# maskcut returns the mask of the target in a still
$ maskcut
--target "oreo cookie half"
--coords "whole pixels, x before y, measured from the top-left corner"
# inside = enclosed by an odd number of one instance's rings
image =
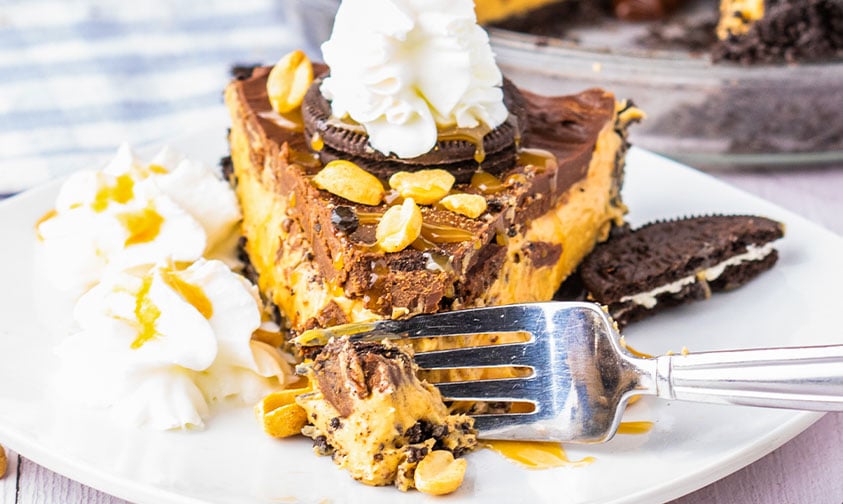
[[[734,216],[716,215],[655,222],[612,238],[597,247],[583,262],[580,269],[581,277],[589,298],[608,307],[610,314],[620,326],[653,314],[664,308],[707,298],[714,292],[737,288],[773,266],[779,255],[770,243],[784,236],[784,226],[777,221],[757,216]]]
[[[458,183],[466,183],[470,181],[472,174],[481,169],[494,175],[499,175],[515,166],[517,155],[517,143],[526,124],[526,109],[523,98],[515,86],[505,79],[503,87],[505,105],[510,112],[508,120],[482,137],[482,148],[469,139],[440,139],[432,150],[418,157],[405,159],[392,155],[387,156],[369,146],[369,138],[362,126],[334,118],[329,103],[319,90],[323,78],[319,78],[312,84],[303,101],[302,111],[307,139],[319,138],[320,148],[315,150],[324,164],[337,158],[352,161],[382,180],[386,180],[395,172],[437,168],[446,170],[454,175]]]

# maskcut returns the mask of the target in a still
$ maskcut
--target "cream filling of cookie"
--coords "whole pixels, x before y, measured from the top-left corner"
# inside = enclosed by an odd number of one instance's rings
[[[750,261],[758,261],[763,259],[773,251],[773,243],[768,243],[760,246],[749,245],[746,252],[732,257],[700,272],[661,286],[646,292],[625,296],[620,299],[621,303],[630,302],[651,309],[657,305],[657,296],[667,293],[675,294],[681,291],[683,287],[689,285],[702,278],[709,282],[716,280],[728,267],[735,266]]]

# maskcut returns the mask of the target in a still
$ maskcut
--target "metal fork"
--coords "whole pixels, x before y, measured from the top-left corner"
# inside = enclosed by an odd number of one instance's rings
[[[530,402],[535,409],[528,413],[476,415],[474,423],[483,439],[498,439],[596,443],[610,440],[617,430],[624,409],[632,395],[653,395],[666,399],[819,411],[843,411],[843,345],[722,351],[642,358],[633,356],[621,347],[618,332],[607,314],[597,304],[580,302],[546,302],[499,306],[416,316],[405,320],[390,320],[346,325],[303,333],[298,340],[303,345],[324,344],[330,336],[344,336],[365,340],[396,339],[511,332],[530,333],[530,341],[416,353],[415,360],[423,369],[479,368],[520,366],[533,369],[529,377],[437,383],[443,397],[450,400]]]

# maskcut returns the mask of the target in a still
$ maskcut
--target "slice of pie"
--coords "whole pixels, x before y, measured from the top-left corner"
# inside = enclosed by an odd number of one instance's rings
[[[469,307],[550,299],[558,287],[597,243],[605,240],[612,225],[620,223],[626,210],[620,197],[628,125],[642,116],[636,108],[597,88],[573,96],[547,97],[517,90],[519,109],[510,166],[494,164],[494,170],[486,171],[482,157],[471,161],[473,168],[466,174],[464,162],[457,169],[441,158],[477,148],[469,139],[456,138],[438,143],[433,161],[459,173],[451,194],[479,195],[486,208],[474,217],[439,204],[421,205],[421,235],[403,250],[388,252],[377,246],[377,226],[388,209],[400,200],[392,191],[377,205],[356,203],[317,187],[313,178],[329,159],[353,155],[377,168],[382,162],[363,159],[371,150],[353,140],[354,130],[337,133],[307,112],[308,125],[297,110],[283,116],[273,111],[266,93],[269,67],[261,67],[226,86],[225,100],[233,121],[229,135],[234,181],[243,212],[243,247],[253,276],[265,298],[277,306],[281,320],[295,333],[315,327]],[[379,173],[383,185],[387,187],[386,174]],[[328,69],[316,65],[317,76]]]

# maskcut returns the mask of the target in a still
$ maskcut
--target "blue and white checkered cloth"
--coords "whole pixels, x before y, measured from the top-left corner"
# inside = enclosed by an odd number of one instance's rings
[[[287,26],[284,0],[144,0],[136,3],[117,0],[0,0],[0,195],[13,193],[96,162],[103,162],[123,140],[135,145],[159,141],[202,128],[208,122],[226,120],[221,91],[230,78],[229,69],[234,63],[271,63],[300,43],[296,31]]]

